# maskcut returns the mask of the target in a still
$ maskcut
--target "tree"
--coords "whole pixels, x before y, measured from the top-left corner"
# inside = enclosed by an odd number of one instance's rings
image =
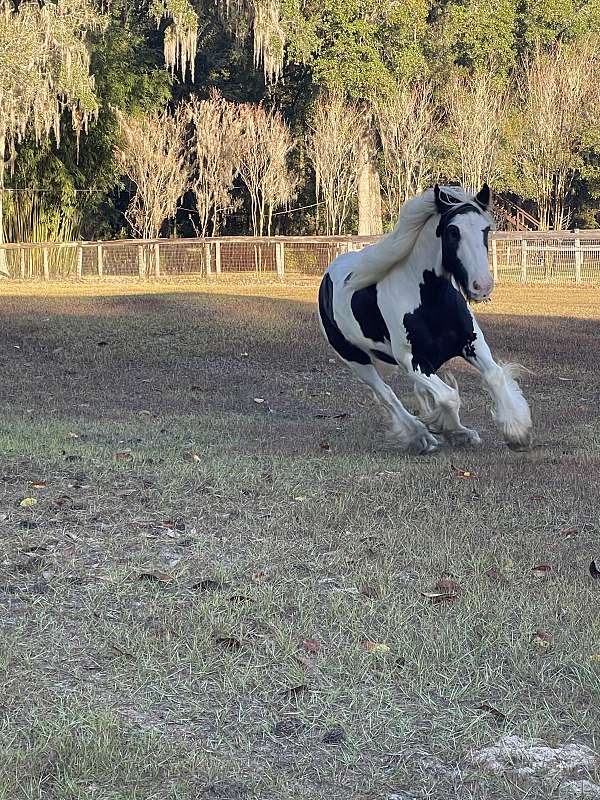
[[[294,194],[295,181],[288,168],[288,157],[294,145],[290,132],[279,112],[273,110],[267,111],[262,105],[256,106],[245,104],[240,106],[241,133],[239,139],[238,157],[239,173],[250,195],[253,236],[262,236],[266,232],[270,236],[273,210],[288,203]]]
[[[352,197],[356,193],[362,140],[365,134],[365,123],[363,114],[356,105],[345,102],[339,94],[323,94],[316,103],[312,117],[311,132],[308,143],[308,153],[315,171],[317,201],[322,200],[325,208],[325,233],[330,236],[342,233],[348,216]]]
[[[568,45],[559,45],[547,52],[538,47],[524,69],[521,79],[522,118],[520,143],[518,153],[523,179],[522,193],[535,201],[542,229],[563,229],[569,224],[571,213],[568,200],[569,191],[578,172],[583,166],[582,154],[590,131],[596,126],[600,109],[600,58],[597,39],[591,37]]]
[[[186,123],[184,107],[180,107],[173,115],[166,112],[152,115],[131,117],[119,114],[122,136],[122,146],[116,149],[116,156],[123,172],[137,188],[125,215],[135,234],[141,238],[158,238],[164,221],[175,216],[177,209],[177,202],[186,189],[188,180],[188,165],[186,161]]]
[[[490,68],[467,75],[462,73],[455,74],[446,94],[447,117],[446,128],[449,153],[446,171],[449,178],[459,180],[467,190],[476,191],[484,182],[495,183],[499,172],[498,166],[504,131],[510,107],[510,94],[505,84],[496,80]]]
[[[376,103],[376,119],[382,145],[382,183],[387,202],[387,208],[391,224],[396,224],[402,204],[411,196],[424,190],[433,176],[435,155],[438,144],[439,109],[435,105],[432,85],[424,80],[411,84],[400,84],[390,99]]]
[[[16,11],[7,0],[0,2],[0,243],[4,240],[3,209],[2,205],[7,161],[13,167],[16,156],[16,147],[24,138],[28,131],[32,131],[36,142],[42,142],[52,134],[59,144],[61,116],[65,108],[70,109],[73,128],[78,136],[98,113],[98,105],[94,90],[94,81],[90,73],[90,54],[86,41],[90,31],[101,29],[106,22],[86,0],[61,0],[43,5],[22,2]]]
[[[209,224],[212,218],[212,236],[217,234],[220,216],[225,216],[231,204],[231,192],[239,167],[239,145],[242,132],[242,121],[236,106],[226,101],[215,92],[208,100],[201,101],[192,96],[184,111],[192,126],[191,151],[191,176],[189,187],[194,194],[199,221],[198,234],[204,237],[207,233]]]

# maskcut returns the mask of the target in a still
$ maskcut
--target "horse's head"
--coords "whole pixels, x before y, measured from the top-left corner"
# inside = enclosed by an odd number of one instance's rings
[[[441,188],[436,184],[434,190],[436,206],[441,218],[436,231],[441,240],[443,269],[454,278],[469,300],[477,302],[487,299],[491,294],[494,284],[488,261],[488,235],[493,225],[493,221],[488,209],[490,205],[490,190],[487,184],[474,196],[470,199],[453,195],[452,189]]]

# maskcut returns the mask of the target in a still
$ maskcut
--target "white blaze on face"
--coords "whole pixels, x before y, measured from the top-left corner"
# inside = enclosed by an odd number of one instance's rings
[[[490,296],[494,283],[489,264],[488,251],[486,246],[487,236],[490,230],[490,219],[485,215],[475,211],[467,213],[458,214],[453,218],[450,224],[455,226],[460,234],[456,253],[459,261],[466,273],[468,293],[472,300],[483,300]]]

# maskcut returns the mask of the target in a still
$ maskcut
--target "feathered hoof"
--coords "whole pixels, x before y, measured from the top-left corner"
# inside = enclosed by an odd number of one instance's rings
[[[411,455],[428,455],[436,451],[440,447],[440,443],[430,432],[425,430],[425,432],[420,432],[410,437],[400,434],[395,431],[389,431],[386,435],[386,439],[387,443],[400,449]]]
[[[532,441],[532,433],[531,429],[527,429],[516,434],[512,431],[510,435],[505,432],[505,440],[507,445],[510,450],[518,452],[523,452],[530,449]]]
[[[481,445],[481,439],[477,431],[466,428],[462,430],[449,432],[445,433],[445,437],[449,444],[456,447],[477,447]]]

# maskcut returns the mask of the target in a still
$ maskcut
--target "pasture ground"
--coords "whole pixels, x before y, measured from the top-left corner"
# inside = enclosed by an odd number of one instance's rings
[[[0,668],[1,672],[0,797],[9,800],[151,800],[343,800],[474,799],[594,797],[599,776],[592,762],[553,772],[547,768],[487,770],[473,755],[509,734],[543,740],[550,748],[570,744],[597,749],[600,726],[600,583],[588,570],[598,545],[600,289],[500,288],[478,315],[497,358],[520,361],[534,372],[521,381],[535,417],[535,446],[527,454],[509,452],[489,417],[489,403],[474,373],[459,363],[452,365],[462,390],[464,420],[483,434],[480,450],[445,450],[426,458],[408,457],[386,446],[368,395],[331,356],[314,324],[315,281],[284,285],[216,282],[212,284],[1,286],[0,487]],[[455,600],[426,598],[442,578]],[[459,478],[452,466],[476,474]]]

